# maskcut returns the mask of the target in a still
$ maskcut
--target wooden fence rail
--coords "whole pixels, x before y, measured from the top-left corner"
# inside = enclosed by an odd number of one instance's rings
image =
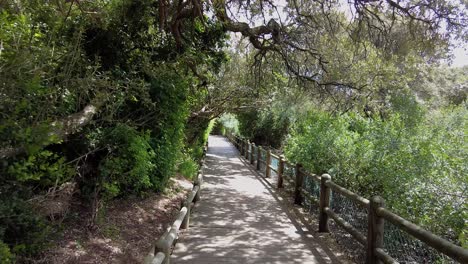
[[[189,229],[191,210],[195,204],[200,200],[200,191],[203,180],[203,172],[204,160],[207,151],[208,145],[205,145],[203,152],[203,157],[200,163],[200,168],[193,183],[193,188],[184,202],[172,226],[168,227],[165,232],[155,243],[146,257],[143,262],[145,264],[170,264],[170,259],[171,251],[177,239],[180,229]]]
[[[256,163],[256,169],[260,171],[260,163],[265,164],[265,177],[271,177],[271,171],[276,172],[278,177],[277,188],[282,188],[285,182],[294,186],[294,200],[295,204],[301,204],[305,198],[319,207],[319,232],[329,232],[329,220],[331,219],[338,225],[351,235],[354,239],[366,248],[366,264],[383,263],[399,263],[386,252],[384,242],[384,222],[388,221],[401,230],[405,232],[439,252],[461,263],[468,263],[468,250],[454,244],[444,239],[401,217],[385,208],[384,201],[380,196],[374,196],[369,200],[333,182],[330,175],[326,174],[319,176],[305,171],[300,164],[291,165],[283,156],[273,154],[271,148],[265,149],[260,146],[256,146],[243,139],[232,134],[228,133],[227,137],[241,152],[243,156],[248,157],[249,150],[253,152],[255,147],[257,152]],[[363,234],[352,225],[341,217],[330,208],[330,195],[332,191],[340,194],[356,203],[360,207],[368,211],[367,221],[368,219],[367,234]],[[312,179],[316,184],[320,186],[318,199],[303,188],[303,184],[305,177]],[[285,178],[284,170],[286,165],[290,168],[294,168],[294,179],[292,180]],[[279,160],[277,169],[271,165],[271,158]],[[249,161],[254,164],[252,154],[251,155]],[[261,153],[265,153],[265,160],[262,159]],[[243,145],[244,149],[247,153],[243,153]]]

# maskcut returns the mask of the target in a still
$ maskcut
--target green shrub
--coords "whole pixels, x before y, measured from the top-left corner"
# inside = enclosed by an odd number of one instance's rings
[[[170,70],[158,72],[154,75],[158,77],[152,80],[150,89],[151,99],[158,107],[159,115],[155,121],[154,125],[151,129],[151,139],[150,143],[154,150],[157,158],[155,160],[156,170],[151,176],[151,180],[156,190],[162,191],[166,185],[170,177],[174,175],[184,147],[184,143],[186,124],[189,113],[188,96],[188,80],[182,78]]]
[[[242,112],[236,114],[239,123],[238,127],[240,134],[257,143],[263,145],[269,145],[278,149],[281,145],[288,132],[289,122],[288,117],[280,114],[276,114],[270,111],[264,111],[252,110],[254,111]]]
[[[211,130],[211,134],[216,135],[224,135],[225,131],[225,127],[223,125],[222,121],[219,119],[214,119],[214,124],[212,129]]]
[[[204,118],[198,121],[198,125],[193,127],[188,126],[187,131],[187,138],[189,139],[186,144],[186,151],[193,161],[200,161],[203,155],[203,151],[205,146],[208,141],[209,136],[213,130],[216,124],[216,119],[211,119]]]
[[[14,263],[14,255],[10,252],[10,248],[6,244],[1,241],[0,242],[0,263],[7,264]]]
[[[8,173],[18,181],[28,183],[38,184],[42,187],[48,187],[56,184],[58,185],[71,179],[75,173],[74,168],[65,162],[65,157],[61,157],[57,154],[51,151],[43,150],[29,156],[23,160],[16,162],[9,166]]]
[[[170,34],[162,34],[158,22],[158,8],[154,0],[122,1],[83,1],[80,5],[69,3],[65,6],[62,1],[34,0],[0,1],[0,37],[2,41],[1,64],[0,140],[2,149],[11,147],[25,150],[25,156],[20,155],[0,161],[0,242],[0,262],[6,262],[9,255],[4,245],[8,245],[10,254],[17,254],[17,259],[37,253],[44,245],[48,222],[38,216],[28,205],[31,200],[50,188],[70,180],[77,181],[80,192],[76,194],[85,199],[110,199],[128,194],[143,194],[148,190],[162,191],[169,178],[174,175],[185,147],[188,156],[181,165],[181,170],[188,175],[195,170],[196,162],[202,151],[197,137],[196,147],[186,142],[187,120],[191,110],[208,102],[208,95],[200,76],[206,75],[209,82],[225,60],[223,47],[227,34],[217,21],[207,18],[201,23],[200,19],[186,20],[183,27],[196,29],[184,31],[184,41],[178,45]],[[78,129],[70,122],[64,122],[64,128],[59,121],[74,121],[90,104],[97,109],[91,120]],[[200,127],[204,131],[207,124],[203,119]],[[202,75],[193,74],[193,69],[198,69]],[[76,171],[80,176],[74,178]]]
[[[13,191],[9,190],[9,195],[4,195],[5,191],[5,187],[1,189],[3,195],[0,195],[0,252],[6,252],[5,245],[2,245],[1,240],[5,244],[9,246],[11,254],[7,257],[12,259],[12,255],[33,256],[48,246],[47,240],[50,235],[52,230],[41,216],[38,216],[30,204],[18,197],[20,189]]]
[[[461,236],[466,228],[463,216],[465,202],[462,193],[467,187],[468,166],[465,162],[468,158],[468,146],[465,135],[468,124],[468,110],[463,106],[439,112],[431,112],[431,115],[422,116],[420,123],[394,112],[384,119],[376,117],[369,118],[353,113],[336,116],[321,111],[312,111],[300,119],[293,129],[285,147],[286,154],[289,159],[302,163],[306,168],[318,174],[329,173],[334,181],[366,197],[379,195],[385,198],[388,206],[401,215],[438,233],[452,238]]]
[[[191,179],[197,174],[198,170],[198,163],[194,160],[192,158],[188,153],[182,155],[182,159],[180,164],[178,165],[178,169],[181,174],[185,177],[189,179]]]
[[[133,193],[140,194],[144,191],[149,189],[157,184],[151,181],[151,177],[154,173],[156,165],[155,164],[156,155],[149,142],[150,138],[148,133],[139,132],[125,124],[118,124],[115,128],[111,129],[106,138],[110,150],[109,154],[101,163],[99,167],[99,172],[102,180],[104,195],[109,199],[117,196],[123,193]]]
[[[199,143],[204,146],[208,141],[209,136],[212,132],[217,122],[217,119],[211,119],[208,124],[204,130],[203,133],[202,141]]]

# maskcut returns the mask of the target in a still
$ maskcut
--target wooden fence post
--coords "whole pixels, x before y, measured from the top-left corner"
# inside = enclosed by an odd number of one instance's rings
[[[250,157],[250,164],[254,164],[254,155],[255,143],[252,143],[251,146],[251,151],[249,159]]]
[[[265,177],[270,177],[271,172],[270,168],[271,160],[271,151],[272,150],[268,149],[266,155],[266,166]]]
[[[251,145],[250,141],[247,141],[246,151],[245,155],[245,159],[249,160],[249,152],[251,149]]]
[[[303,178],[303,174],[301,172],[302,165],[300,164],[296,164],[295,173],[295,196],[294,203],[298,205],[301,205],[303,200],[302,193]]]
[[[330,207],[330,188],[325,184],[329,181],[331,181],[331,176],[327,174],[323,174],[321,177],[320,191],[319,212],[319,232],[329,232],[329,225],[328,221],[329,219],[328,215],[325,211],[325,207],[326,208]]]
[[[258,146],[257,149],[257,158],[256,169],[259,170],[260,170],[261,160],[261,153],[262,149],[261,146]]]
[[[245,157],[245,153],[247,152],[247,140],[244,140],[243,143],[243,152],[242,156]]]
[[[248,141],[246,141],[248,140],[244,141],[244,148],[243,157],[244,159],[246,154],[248,151]]]
[[[191,211],[192,203],[191,201],[185,201],[183,205],[184,206],[187,208],[187,212],[183,220],[180,228],[183,229],[187,229],[189,228],[190,216]]]
[[[383,198],[377,196],[373,196],[370,200],[370,205],[368,213],[368,220],[367,251],[366,264],[379,264],[383,263],[377,256],[375,253],[377,248],[383,248],[384,244],[384,218],[378,216],[377,211],[378,207],[383,207],[385,203]]]
[[[203,181],[203,169],[199,169],[198,173],[197,174],[197,179],[194,184],[195,186],[198,185],[199,187],[199,189],[194,198],[194,203],[195,203],[201,200],[200,196],[201,188]]]
[[[170,264],[170,261],[171,247],[165,244],[164,241],[160,241],[158,240],[155,247],[156,248],[155,252],[162,252],[165,254],[165,258],[163,262],[163,264]],[[162,243],[159,243],[160,242]]]
[[[239,146],[240,154],[242,157],[243,153],[243,146],[244,142],[240,139],[239,142]]]
[[[277,174],[278,176],[277,188],[282,188],[283,186],[283,177],[284,169],[285,159],[284,155],[280,155],[279,159],[278,170]]]
[[[243,147],[244,151],[243,152],[242,157],[245,158],[246,152],[249,150],[247,148],[248,144],[247,146],[248,142],[246,141],[243,142]]]
[[[243,148],[242,156],[244,157],[245,156],[246,148],[246,142],[244,139],[242,142],[242,150]]]
[[[244,159],[247,154],[248,152],[249,154],[249,142],[247,139],[244,143],[244,155],[241,156],[244,157]]]

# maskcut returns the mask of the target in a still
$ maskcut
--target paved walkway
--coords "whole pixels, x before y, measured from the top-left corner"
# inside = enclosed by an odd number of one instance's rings
[[[330,250],[318,244],[317,240],[308,232],[287,212],[270,186],[266,184],[250,166],[246,166],[240,159],[237,150],[227,139],[217,136],[210,136],[200,203],[195,208],[189,230],[183,232],[173,252],[170,262],[179,264],[188,263],[192,264],[205,263],[237,263],[241,264],[254,263],[340,263]]]

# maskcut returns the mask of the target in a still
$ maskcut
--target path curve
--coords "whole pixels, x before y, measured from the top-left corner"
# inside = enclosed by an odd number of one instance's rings
[[[189,230],[182,233],[171,257],[173,263],[181,264],[237,263],[241,264],[254,263],[341,263],[328,248],[322,245],[291,216],[287,212],[270,186],[260,179],[258,175],[250,166],[246,166],[240,158],[236,149],[226,138],[218,136],[210,136],[201,196],[202,200],[194,210]]]

